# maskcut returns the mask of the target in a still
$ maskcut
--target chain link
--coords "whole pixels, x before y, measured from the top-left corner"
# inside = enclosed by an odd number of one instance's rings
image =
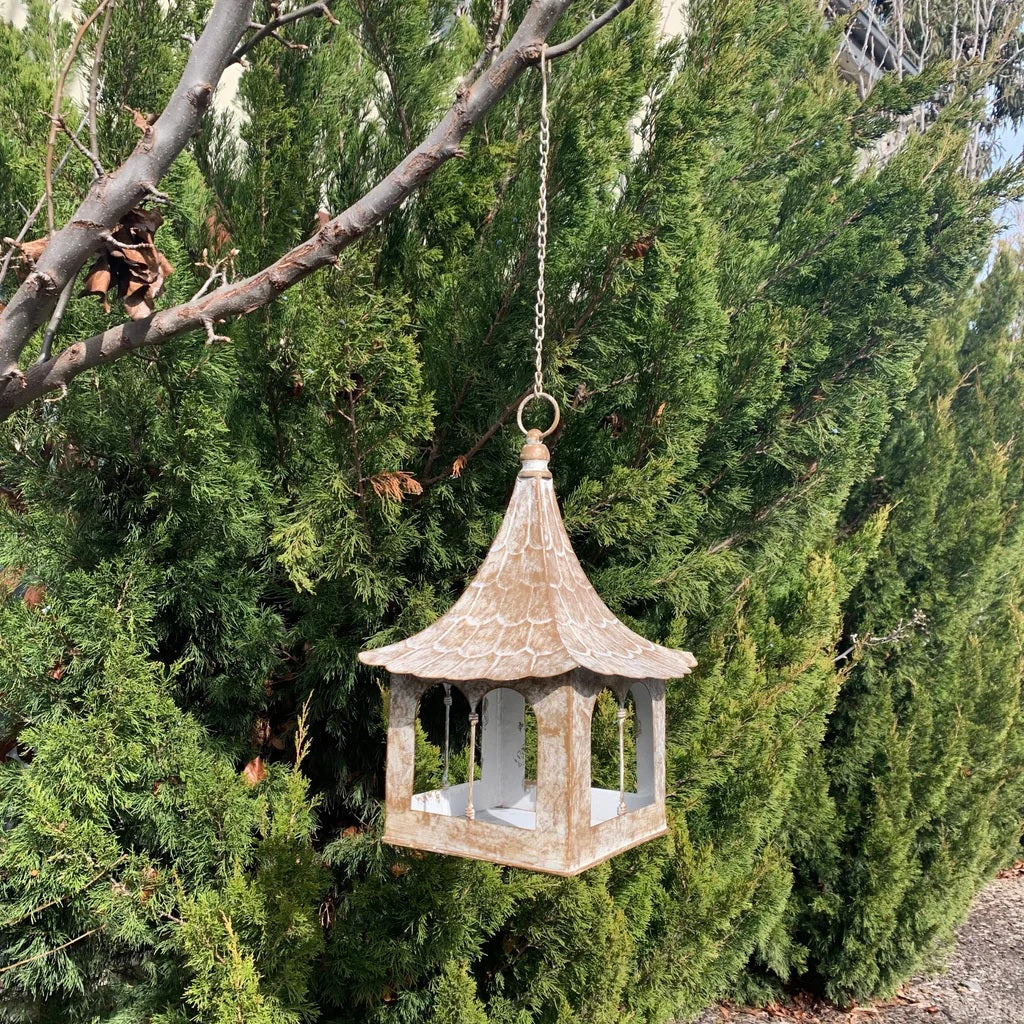
[[[550,138],[548,112],[548,79],[549,63],[546,51],[546,45],[542,45],[539,65],[541,76],[541,91],[539,141],[539,186],[537,216],[537,239],[538,273],[535,309],[535,367],[533,397],[538,398],[543,392],[543,347],[546,323],[545,272],[548,224],[547,193],[548,162]]]

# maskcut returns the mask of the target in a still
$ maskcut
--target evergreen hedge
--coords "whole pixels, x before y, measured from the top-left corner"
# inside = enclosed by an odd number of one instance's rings
[[[227,345],[192,336],[108,366],[0,426],[0,732],[23,756],[0,762],[0,1018],[14,1022],[441,1022],[448,1024],[659,1021],[689,1015],[724,994],[758,997],[788,982],[820,987],[841,1001],[889,992],[942,946],[979,883],[1014,850],[1022,825],[1021,471],[1015,448],[1022,390],[1017,358],[1024,275],[1012,251],[975,287],[1012,173],[972,181],[959,160],[980,112],[957,94],[882,167],[862,159],[899,116],[940,91],[943,71],[883,84],[864,103],[835,77],[836,38],[811,0],[693,0],[687,39],[661,39],[656,4],[642,0],[554,69],[548,379],[566,414],[552,461],[571,539],[603,598],[650,638],[695,650],[701,668],[670,689],[670,835],[569,880],[383,846],[380,840],[386,679],[357,666],[357,650],[423,628],[465,587],[495,531],[512,485],[518,439],[508,414],[531,380],[537,82],[520,82],[453,161],[362,246],[225,332]],[[211,120],[164,184],[172,201],[156,242],[176,266],[168,300],[191,296],[230,249],[239,275],[256,269],[377,180],[450,102],[453,79],[476,58],[485,4],[453,23],[449,3],[378,0],[293,26],[306,50],[261,45],[240,81],[240,112]],[[37,1],[25,32],[0,23],[0,224],[8,234],[39,197],[54,70],[72,35]],[[118,4],[105,50],[101,134],[105,167],[136,143],[131,110],[160,110],[205,13],[202,0]],[[73,158],[57,181],[57,214],[70,214],[92,168]],[[92,299],[75,299],[64,322],[86,332],[116,321]]]

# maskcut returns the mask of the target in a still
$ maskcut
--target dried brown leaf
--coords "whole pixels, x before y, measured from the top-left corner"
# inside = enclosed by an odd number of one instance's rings
[[[265,766],[261,757],[257,756],[246,765],[242,773],[243,779],[248,786],[256,786],[266,778],[267,774]]]
[[[18,587],[24,574],[24,568],[17,568],[7,567],[0,570],[0,600],[10,596]]]
[[[125,109],[131,113],[133,122],[136,127],[145,134],[153,124],[155,119],[153,115],[125,106]]]
[[[18,249],[22,258],[31,262],[35,263],[45,250],[49,242],[48,236],[41,238],[18,244]]]
[[[423,487],[410,473],[403,471],[377,473],[369,481],[376,496],[401,502],[406,494],[418,495],[423,493]]]

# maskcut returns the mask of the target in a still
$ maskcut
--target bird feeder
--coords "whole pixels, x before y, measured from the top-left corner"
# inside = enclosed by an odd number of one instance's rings
[[[631,847],[665,834],[665,680],[688,674],[697,663],[691,653],[660,647],[627,628],[604,604],[585,575],[572,548],[559,511],[543,439],[554,427],[543,433],[530,429],[521,454],[522,465],[504,521],[476,577],[450,610],[435,623],[410,638],[358,655],[365,664],[384,667],[391,675],[386,776],[386,843],[571,876]],[[415,793],[416,720],[420,697],[438,683],[444,684],[444,773],[439,787]],[[598,696],[606,687],[614,693],[618,708],[618,788],[597,788],[591,782],[591,727]],[[453,687],[468,702],[468,756],[464,779],[448,777]],[[535,720],[535,779],[526,778],[527,704]],[[625,733],[628,703],[631,707],[636,764],[627,764]]]

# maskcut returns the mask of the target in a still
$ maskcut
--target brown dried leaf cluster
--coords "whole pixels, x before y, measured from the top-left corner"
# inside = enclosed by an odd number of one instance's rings
[[[113,290],[122,302],[129,317],[134,320],[142,319],[154,313],[156,299],[162,294],[166,280],[175,270],[164,254],[156,247],[154,237],[163,220],[159,211],[136,208],[129,212],[103,242],[100,254],[88,270],[81,295],[93,295],[101,299],[105,312],[111,311],[109,293]],[[16,245],[23,266],[30,266],[40,259],[50,240],[47,236],[17,244],[12,238],[4,240]]]
[[[104,243],[102,252],[87,273],[82,294],[96,296],[101,299],[106,312],[110,311],[109,293],[114,290],[131,319],[138,320],[149,316],[155,311],[155,301],[163,291],[166,279],[175,269],[155,245],[154,236],[163,219],[159,211],[136,209],[128,213]]]
[[[404,471],[384,472],[371,477],[369,481],[374,492],[378,496],[401,502],[406,494],[418,495],[423,493],[422,485],[409,473]]]
[[[1020,878],[1024,878],[1024,861],[1017,861],[1011,866],[999,871],[997,877],[1004,879]]]
[[[242,772],[243,781],[250,786],[255,786],[266,779],[267,774],[265,765],[262,758],[257,756],[246,765]]]

